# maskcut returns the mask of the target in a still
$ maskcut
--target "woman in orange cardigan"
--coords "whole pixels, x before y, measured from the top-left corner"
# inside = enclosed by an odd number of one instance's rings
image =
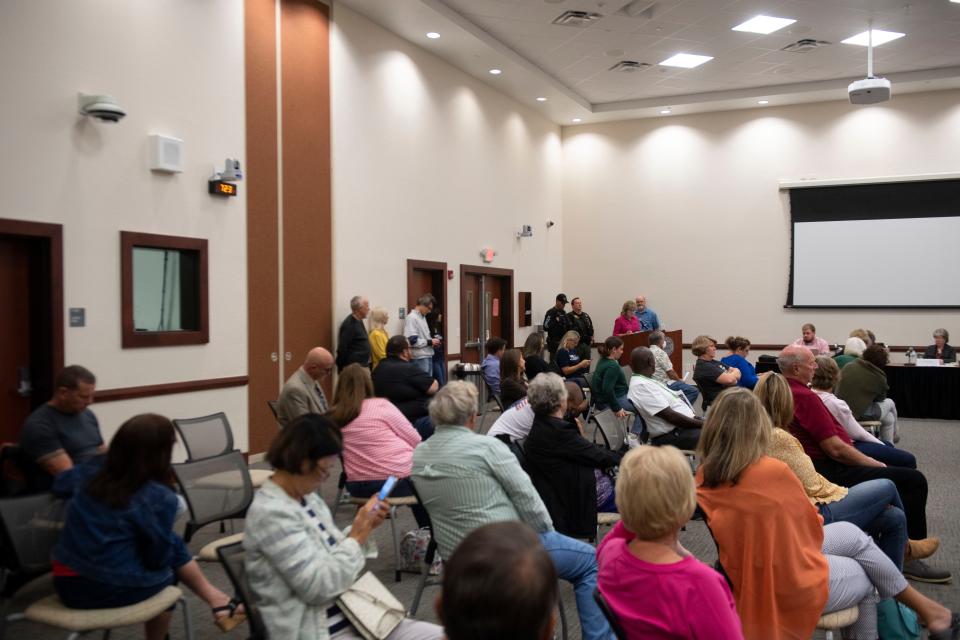
[[[736,388],[722,392],[708,414],[699,443],[701,463],[697,476],[697,496],[719,548],[720,562],[730,579],[746,638],[759,640],[804,639],[811,637],[821,614],[859,606],[859,619],[844,632],[845,639],[877,639],[876,591],[880,598],[894,598],[915,610],[935,640],[956,639],[960,634],[960,617],[911,588],[893,563],[860,528],[844,521],[822,526],[822,519],[808,499],[799,480],[784,463],[765,455],[772,430],[768,415],[758,399],[746,389]]]

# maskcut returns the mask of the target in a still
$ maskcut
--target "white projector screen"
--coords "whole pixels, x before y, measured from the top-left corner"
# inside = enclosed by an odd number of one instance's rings
[[[927,307],[960,306],[960,215],[954,217],[836,220],[793,223],[792,306],[881,307]]]

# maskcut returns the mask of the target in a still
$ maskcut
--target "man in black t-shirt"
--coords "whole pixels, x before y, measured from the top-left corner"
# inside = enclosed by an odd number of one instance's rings
[[[54,395],[50,400],[33,411],[22,427],[18,444],[24,459],[36,464],[42,472],[31,478],[31,489],[40,490],[48,488],[54,476],[106,451],[96,416],[87,408],[93,401],[96,379],[90,371],[80,365],[71,365],[63,369],[56,378]]]
[[[577,353],[581,360],[587,360],[591,359],[591,348],[594,337],[594,329],[590,315],[582,311],[582,298],[576,297],[571,300],[572,311],[566,315],[569,323],[569,328],[580,333],[580,341],[577,346]]]
[[[437,392],[438,384],[436,380],[410,361],[412,357],[411,346],[406,336],[398,335],[390,338],[386,345],[386,358],[380,362],[372,374],[372,378],[376,395],[387,399],[397,407],[417,430],[423,440],[427,439],[433,433],[434,427],[428,415],[428,404],[431,396]]]
[[[547,349],[550,355],[550,360],[553,361],[563,335],[570,329],[570,324],[565,311],[565,306],[568,300],[565,294],[561,293],[556,296],[556,301],[555,306],[549,309],[545,315],[543,325],[544,330],[547,334]]]

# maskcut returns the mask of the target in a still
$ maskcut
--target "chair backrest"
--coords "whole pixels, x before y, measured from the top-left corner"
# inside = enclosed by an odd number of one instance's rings
[[[593,594],[594,599],[610,626],[617,640],[627,640],[627,635],[619,620],[598,588],[595,588]]]
[[[233,450],[233,434],[226,416],[222,411],[218,413],[202,417],[183,419],[176,419],[172,421],[186,449],[188,460],[195,460],[224,454]]]
[[[224,570],[234,589],[235,597],[243,604],[250,628],[250,640],[266,640],[268,634],[248,581],[245,566],[245,554],[242,541],[234,544],[221,546],[217,549],[217,553]]]
[[[490,385],[485,376],[481,376],[486,390],[486,394],[485,401],[493,400],[502,414],[504,408],[499,394],[496,393]]]
[[[631,398],[630,403],[634,408],[635,412],[638,417],[640,421],[641,427],[641,431],[639,435],[640,442],[644,443],[648,442],[649,438],[649,433],[647,424],[640,409],[635,402]]]
[[[613,411],[609,409],[598,412],[593,416],[596,421],[598,426],[594,434],[594,443],[599,432],[606,447],[615,451],[620,450],[625,443],[626,431],[623,424]]]
[[[187,502],[191,517],[185,537],[188,542],[194,531],[207,524],[231,518],[243,517],[252,500],[253,489],[248,467],[241,453],[236,450],[224,455],[185,462],[172,465],[178,485]]]
[[[279,418],[277,408],[277,400],[267,400],[266,402],[273,415],[275,419],[279,422]]]
[[[625,378],[629,381],[633,374],[633,373],[632,369],[630,365],[622,365],[621,368],[624,374]]]
[[[50,555],[62,529],[66,511],[66,503],[49,492],[22,497],[9,498],[0,500],[0,566],[13,573],[30,576],[44,573],[49,571],[51,563]]]
[[[590,389],[592,396],[596,395],[595,394],[593,386],[593,381],[595,373],[593,372],[583,373],[583,378],[586,384],[588,389]],[[594,402],[593,398],[590,399]]]

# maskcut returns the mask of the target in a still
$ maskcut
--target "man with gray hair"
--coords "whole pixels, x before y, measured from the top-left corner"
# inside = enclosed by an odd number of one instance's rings
[[[346,317],[339,328],[336,363],[339,371],[341,371],[350,364],[356,363],[369,368],[371,352],[367,331],[363,321],[370,312],[370,305],[368,299],[362,296],[354,296],[350,301],[351,314]]]
[[[653,379],[665,385],[671,390],[683,392],[691,407],[695,403],[700,394],[696,386],[685,383],[673,368],[669,355],[665,352],[666,340],[665,332],[657,329],[648,335],[648,341],[649,347],[655,359],[655,369]]]
[[[430,416],[436,426],[435,435],[415,448],[411,477],[423,505],[430,515],[435,539],[442,558],[451,558],[461,541],[477,528],[495,522],[522,521],[534,529],[552,560],[560,578],[573,583],[584,640],[611,640],[610,628],[593,599],[597,569],[593,546],[555,532],[551,518],[539,494],[507,445],[495,438],[482,436],[474,432],[477,425],[477,390],[473,384],[456,380],[439,389],[430,404]]]
[[[409,340],[412,350],[412,362],[419,367],[426,373],[432,377],[434,348],[440,345],[440,339],[432,336],[429,327],[426,317],[433,309],[436,303],[435,297],[428,293],[417,299],[415,308],[410,310],[405,319],[403,335]]]

